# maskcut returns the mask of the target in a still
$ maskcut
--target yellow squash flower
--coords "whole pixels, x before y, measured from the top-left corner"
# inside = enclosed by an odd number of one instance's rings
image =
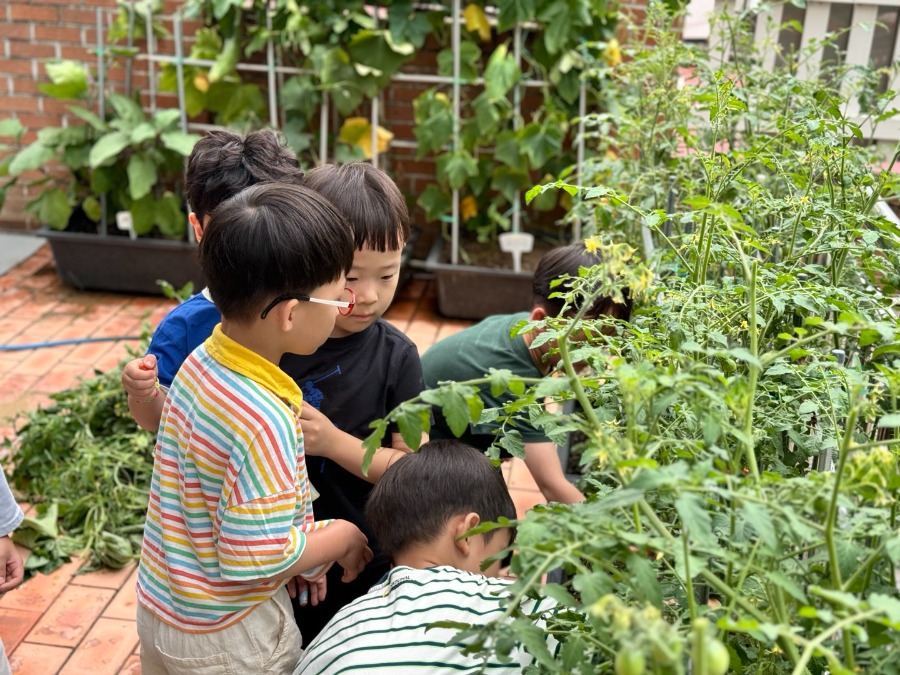
[[[365,158],[370,160],[373,156],[372,139],[372,130],[370,122],[365,117],[352,117],[345,120],[339,132],[338,138],[341,142],[358,147],[362,150]],[[387,151],[394,136],[390,131],[379,126],[377,132],[377,149],[380,154]]]

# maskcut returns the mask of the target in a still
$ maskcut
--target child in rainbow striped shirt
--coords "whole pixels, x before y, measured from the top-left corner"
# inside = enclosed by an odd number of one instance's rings
[[[178,372],[167,395],[158,436],[137,588],[142,673],[292,673],[301,655],[301,634],[293,619],[285,581],[298,575],[315,584],[335,561],[344,569],[344,581],[353,580],[373,557],[364,534],[348,520],[314,521],[299,416],[302,398],[298,385],[277,366],[284,353],[311,354],[332,332],[338,311],[352,311],[353,296],[344,289],[345,277],[353,262],[354,244],[350,227],[329,202],[313,191],[286,182],[254,185],[216,208],[200,244],[200,263],[223,319],[209,338],[191,354]]]

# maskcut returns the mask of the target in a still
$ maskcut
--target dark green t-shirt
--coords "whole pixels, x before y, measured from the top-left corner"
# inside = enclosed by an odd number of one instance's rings
[[[522,336],[509,337],[513,326],[529,317],[528,311],[514,314],[492,316],[471,327],[447,337],[434,345],[421,357],[425,386],[434,389],[442,381],[464,381],[484,377],[491,368],[508,370],[521,377],[543,377],[532,359]],[[500,421],[477,425],[470,425],[469,433],[463,437],[469,443],[483,448],[490,444],[493,434],[500,425]],[[518,418],[515,423],[515,428],[520,431],[525,442],[543,442],[549,440],[544,433]],[[508,392],[494,398],[487,383],[480,390],[480,396],[486,408],[500,407],[516,397]],[[430,436],[434,438],[454,438],[443,417],[436,408],[434,424]],[[471,436],[492,436],[479,442]]]

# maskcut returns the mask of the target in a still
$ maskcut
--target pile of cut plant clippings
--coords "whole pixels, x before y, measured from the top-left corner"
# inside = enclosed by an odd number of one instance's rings
[[[18,498],[35,506],[35,513],[26,519],[13,535],[15,542],[32,550],[26,564],[26,574],[49,573],[77,555],[86,558],[85,570],[122,567],[139,555],[152,471],[154,436],[138,427],[130,415],[119,368],[83,380],[73,388],[51,395],[52,405],[22,414],[15,419],[16,437],[2,442],[13,461],[10,482]]]

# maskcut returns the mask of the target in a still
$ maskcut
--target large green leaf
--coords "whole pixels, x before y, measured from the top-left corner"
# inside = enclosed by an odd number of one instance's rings
[[[447,192],[435,183],[430,183],[421,194],[416,202],[425,212],[426,220],[431,221],[438,220],[450,211],[452,205],[450,196]]]
[[[183,210],[181,201],[174,193],[167,191],[162,198],[156,201],[155,208],[155,220],[157,225],[164,236],[174,239],[183,239],[186,232],[186,227],[187,217]]]
[[[536,5],[536,0],[498,0],[497,5],[499,11],[498,24],[497,29],[502,32],[510,29],[517,23],[522,23],[530,20],[534,17]]]
[[[108,98],[110,104],[115,112],[117,118],[121,123],[120,128],[125,129],[129,129],[145,121],[145,115],[140,105],[134,99],[118,94],[110,94]]]
[[[62,230],[67,226],[73,210],[67,193],[60,188],[50,188],[44,190],[38,198],[28,204],[28,209],[34,213],[40,222],[45,224],[56,230]]]
[[[521,76],[521,71],[513,56],[509,54],[505,44],[500,44],[489,59],[484,75],[485,85],[485,91],[492,100],[505,97],[512,88],[519,80]]]
[[[134,201],[129,209],[132,215],[133,230],[136,235],[140,236],[149,234],[152,231],[156,217],[154,200],[149,194],[138,200]]]
[[[426,153],[439,151],[451,140],[453,129],[453,120],[451,108],[445,95],[438,96],[432,91],[421,94],[414,102],[414,110],[416,125],[413,130],[418,143],[417,154],[423,157]]]
[[[144,142],[155,138],[157,133],[155,127],[146,121],[135,126],[131,133],[131,144],[135,145],[139,145]]]
[[[127,169],[127,173],[129,182],[129,191],[132,199],[138,200],[149,194],[158,179],[156,166],[152,160],[142,153],[135,153],[130,157]]]
[[[224,47],[216,59],[208,74],[209,83],[215,83],[220,81],[226,76],[233,72],[237,64],[240,57],[240,48],[239,35],[235,35],[225,40]]]
[[[54,150],[39,141],[35,142],[24,148],[16,154],[9,166],[9,175],[15,176],[24,172],[39,168],[51,160],[55,155]]]
[[[548,123],[543,124],[533,123],[526,126],[520,133],[520,141],[533,169],[542,169],[550,158],[554,157],[561,151],[564,131],[558,124]]]
[[[475,80],[479,74],[482,53],[480,47],[476,44],[470,41],[463,41],[460,45],[460,80],[464,82],[470,82]],[[453,77],[453,52],[449,49],[443,49],[437,56],[439,74],[448,77]]]
[[[438,169],[439,175],[447,181],[451,188],[456,189],[461,189],[466,183],[468,179],[478,175],[478,168],[476,160],[465,150],[460,150],[452,153],[447,153],[438,158]]]
[[[413,44],[408,42],[395,43],[389,30],[364,30],[357,33],[351,40],[347,48],[348,53],[355,63],[363,65],[378,81],[386,84],[389,78],[413,55],[415,48]]]
[[[160,139],[165,147],[176,152],[185,157],[189,156],[200,136],[196,134],[185,133],[180,131],[170,131],[160,134]]]
[[[17,118],[8,118],[6,119],[0,120],[0,137],[12,137],[17,139],[24,133],[25,128]]]
[[[418,49],[424,45],[426,37],[432,32],[430,14],[419,7],[414,7],[412,2],[399,2],[391,5],[388,9],[388,23],[393,39],[397,43],[410,42]],[[436,11],[433,15],[440,16]]]
[[[69,107],[69,112],[73,114],[90,125],[92,127],[98,131],[106,131],[108,128],[107,124],[97,115],[91,111],[83,107],[74,105]]]
[[[45,70],[52,83],[42,83],[38,85],[39,90],[48,95],[58,99],[75,99],[83,97],[88,91],[88,73],[86,67],[80,62],[71,59],[46,63]]]
[[[91,168],[95,168],[107,163],[118,156],[122,151],[130,145],[130,135],[122,131],[115,131],[101,137],[94,145],[90,152],[89,160]]]

